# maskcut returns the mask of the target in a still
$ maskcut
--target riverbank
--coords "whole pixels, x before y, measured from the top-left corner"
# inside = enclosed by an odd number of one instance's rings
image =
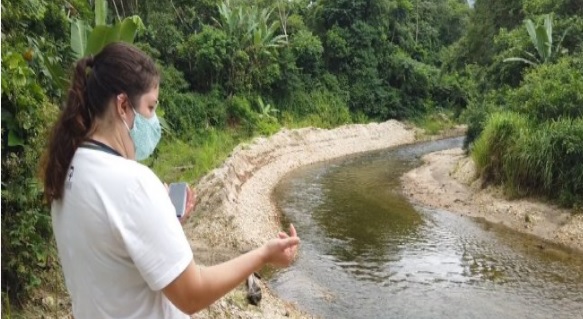
[[[482,181],[476,178],[476,171],[473,161],[460,149],[454,149],[428,154],[423,157],[424,165],[409,172],[402,177],[403,187],[403,192],[415,202],[428,207],[446,210],[468,216],[483,219],[489,222],[502,225],[511,229],[534,236],[543,240],[536,244],[536,248],[557,252],[550,244],[556,244],[578,252],[583,252],[583,215],[573,215],[571,210],[561,208],[532,199],[509,200],[505,198],[499,188],[492,187],[482,188]]]
[[[198,207],[185,227],[185,231],[193,248],[196,261],[204,265],[212,265],[235,256],[244,251],[255,248],[276,235],[280,228],[280,220],[279,213],[271,199],[272,190],[283,176],[298,167],[351,154],[387,148],[414,142],[421,138],[417,128],[395,121],[381,123],[349,125],[330,130],[307,128],[292,130],[285,129],[268,138],[257,138],[248,144],[238,145],[222,166],[210,172],[195,186],[198,191]],[[258,307],[246,305],[244,286],[238,288],[193,318],[312,318],[309,314],[303,313],[294,305],[276,298],[265,285],[262,285],[263,299]]]

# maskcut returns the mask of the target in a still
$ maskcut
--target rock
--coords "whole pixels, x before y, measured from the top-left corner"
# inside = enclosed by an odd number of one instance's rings
[[[261,300],[262,296],[261,289],[258,283],[259,279],[257,278],[255,274],[251,274],[247,279],[246,283],[247,289],[247,299],[250,304],[257,306]]]
[[[53,297],[51,296],[47,296],[43,298],[42,299],[42,304],[47,307],[54,307],[55,305],[55,301]]]

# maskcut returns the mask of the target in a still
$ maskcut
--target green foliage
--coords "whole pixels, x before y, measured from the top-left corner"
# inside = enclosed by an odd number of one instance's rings
[[[303,72],[311,74],[318,74],[318,72],[322,66],[322,56],[324,49],[320,40],[318,37],[313,35],[310,31],[304,30],[300,30],[292,36],[290,47],[296,59],[296,64]]]
[[[463,118],[469,125],[464,147],[471,150],[485,181],[504,185],[506,190],[513,195],[537,195],[556,200],[567,206],[581,205],[581,166],[572,159],[577,157],[583,135],[580,130],[580,122],[583,117],[582,77],[583,62],[581,53],[583,49],[583,3],[579,0],[537,0],[487,1],[477,0],[470,21],[468,32],[462,39],[444,53],[446,71],[467,69],[466,63],[475,63],[467,79],[475,82],[473,93],[469,95],[467,110],[463,112]],[[517,60],[524,63],[503,63]],[[543,22],[535,23],[540,18]]]
[[[508,103],[511,108],[515,110],[529,115],[538,121],[547,121],[567,117],[574,118],[583,117],[583,75],[580,70],[583,70],[583,59],[579,57],[577,58],[566,57],[553,64],[548,64],[542,65],[528,73],[525,77],[523,84],[508,97]]]
[[[278,131],[281,127],[276,117],[279,111],[269,103],[265,103],[261,97],[253,98],[239,95],[235,95],[228,99],[227,104],[229,121],[229,126],[233,128],[240,128],[248,136],[252,136],[256,134],[265,135],[270,135]]]
[[[277,33],[280,28],[280,23],[272,19],[273,9],[264,8],[260,9],[256,6],[246,6],[242,4],[232,4],[227,1],[218,6],[219,18],[215,20],[218,27],[225,32],[230,41],[229,54],[232,58],[228,67],[226,84],[228,92],[249,92],[253,90],[262,90],[266,88],[279,78],[280,74],[279,67],[276,62],[278,49],[287,44],[287,36]]]
[[[458,51],[444,49],[459,39],[465,31],[470,10],[462,0],[328,0],[311,3],[304,1],[259,0],[247,1],[190,0],[96,1],[70,0],[15,0],[3,3],[2,108],[2,227],[2,253],[3,292],[9,287],[11,296],[24,297],[39,280],[37,274],[53,267],[54,247],[46,244],[51,236],[47,208],[40,204],[41,190],[33,173],[45,141],[47,127],[52,122],[65,93],[69,68],[76,58],[97,52],[107,43],[114,40],[137,41],[138,46],[161,62],[162,78],[160,96],[160,112],[172,129],[149,164],[167,181],[184,180],[194,181],[223,160],[237,142],[259,134],[271,135],[283,126],[295,127],[307,125],[329,128],[348,123],[420,116],[425,112],[437,110],[456,114],[470,104],[476,88],[463,68],[440,72],[442,51],[452,56]],[[564,44],[574,53],[581,42],[576,33],[569,33]],[[583,30],[583,23],[575,18],[573,28]],[[440,117],[427,119],[427,125],[433,127]],[[140,16],[148,26],[143,32],[136,32],[142,26]],[[557,29],[565,28],[563,20],[557,20]]]
[[[504,157],[504,179],[509,188],[520,195],[542,195],[557,200],[562,204],[569,207],[583,203],[583,164],[581,160],[583,153],[583,118],[571,119],[566,118],[557,121],[553,121],[542,124],[535,130],[527,131],[519,137],[513,147],[508,150]]]
[[[475,141],[480,135],[484,129],[489,118],[490,114],[497,113],[505,109],[505,105],[507,100],[507,96],[510,88],[506,87],[499,90],[491,91],[481,96],[480,99],[475,98],[471,100],[467,108],[461,115],[461,120],[465,122],[468,126],[467,132],[464,142],[464,149],[471,150]]]
[[[161,108],[164,112],[165,119],[170,123],[174,132],[179,136],[184,137],[191,136],[195,132],[199,132],[207,129],[211,127],[223,128],[227,122],[227,111],[223,96],[218,90],[214,90],[206,94],[187,92],[179,92],[172,90],[161,90],[160,97]]]
[[[514,146],[522,131],[529,129],[529,123],[526,117],[514,112],[504,112],[502,113],[493,113],[489,118],[482,133],[475,143],[472,152],[472,157],[480,174],[486,182],[491,182],[498,183],[503,182],[503,158],[507,151]]]
[[[168,182],[182,181],[193,183],[198,180],[205,174],[216,167],[225,160],[232,150],[241,140],[236,134],[228,130],[218,130],[213,128],[209,128],[194,135],[186,139],[170,139],[164,138],[157,149],[155,157],[148,163],[161,180]]]
[[[526,115],[508,113],[494,113],[489,119],[486,127],[472,150],[472,155],[481,174],[485,181],[504,185],[509,192],[514,195],[541,195],[551,199],[555,199],[565,206],[581,205],[583,199],[583,164],[580,159],[583,155],[583,118],[572,119],[566,118],[556,121],[551,121],[540,124],[536,124],[529,121]]]
[[[579,57],[563,57],[558,62],[540,65],[527,73],[521,87],[492,93],[481,107],[471,107],[469,132],[474,136],[480,134],[472,149],[472,154],[485,181],[503,185],[511,195],[537,195],[549,198],[569,207],[580,205],[583,199],[581,185],[583,178],[583,168],[580,161],[583,144],[583,111],[581,107],[583,103],[581,69],[583,60]],[[488,113],[503,106],[514,112],[495,113],[483,122]]]
[[[133,42],[138,30],[144,28],[143,22],[139,16],[134,16],[118,21],[112,26],[106,25],[107,7],[107,0],[95,0],[95,26],[91,27],[85,20],[76,19],[71,22],[71,47],[73,50],[75,59],[79,59],[82,57],[96,54],[108,44],[112,42],[121,41],[131,43]]]
[[[427,113],[422,116],[413,119],[413,123],[418,127],[424,130],[425,134],[431,135],[435,135],[447,129],[451,129],[457,124],[451,119],[455,117],[449,112],[440,112],[439,110],[435,110]]]
[[[316,90],[309,92],[295,92],[288,98],[281,102],[281,109],[288,113],[288,120],[282,121],[287,127],[295,121],[303,122],[310,126],[314,126],[324,128],[329,128],[344,124],[351,122],[351,115],[345,100],[342,96],[326,90]]]
[[[583,14],[583,2],[580,0],[523,0],[523,8],[525,12],[535,15],[544,14],[549,12],[553,12],[559,15],[579,15]]]
[[[8,294],[12,302],[25,301],[32,289],[38,286],[43,272],[53,268],[54,248],[50,242],[51,230],[49,214],[46,206],[42,204],[42,190],[35,176],[36,168],[47,133],[48,125],[55,117],[58,107],[52,103],[38,80],[42,72],[40,68],[34,68],[19,51],[23,43],[18,43],[18,39],[8,36],[7,41],[3,41],[2,70],[2,170],[2,291]]]
[[[534,22],[530,19],[525,20],[525,26],[530,38],[530,39],[536,50],[538,57],[529,52],[525,52],[532,60],[516,57],[508,58],[504,59],[504,62],[517,62],[515,61],[526,63],[535,66],[541,63],[547,63],[557,56],[556,55],[560,53],[561,48],[561,44],[568,30],[565,31],[560,41],[556,44],[553,50],[553,24],[552,15],[546,14],[544,17],[544,24],[539,24],[535,26]]]
[[[492,62],[495,51],[493,44],[495,36],[501,28],[512,29],[519,25],[524,18],[524,13],[522,10],[522,0],[475,0],[474,9],[471,15],[468,30],[459,47],[460,52],[457,54],[461,60],[467,63],[476,63],[480,65],[487,65]]]
[[[184,65],[188,65],[188,69],[184,70],[194,87],[202,91],[208,91],[214,86],[219,85],[221,80],[225,79],[230,58],[230,42],[228,37],[224,31],[210,26],[204,26],[201,32],[190,35],[186,40],[178,46],[178,52],[180,59],[184,59]]]
[[[178,50],[178,46],[182,44],[186,37],[185,33],[181,31],[179,27],[176,23],[177,16],[172,13],[159,10],[154,10],[149,13],[145,22],[147,26],[143,36],[143,40],[150,44],[155,49],[160,53],[160,58],[168,64],[172,64],[176,62],[175,60]]]

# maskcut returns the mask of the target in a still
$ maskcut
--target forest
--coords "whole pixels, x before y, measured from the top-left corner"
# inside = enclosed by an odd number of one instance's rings
[[[430,130],[454,123],[468,124],[465,148],[475,161],[484,182],[501,186],[509,197],[533,196],[581,211],[583,203],[583,0],[414,0],[93,0],[14,0],[2,2],[1,124],[2,128],[2,304],[22,308],[39,287],[56,285],[61,275],[51,231],[50,206],[42,202],[43,192],[38,176],[38,164],[46,142],[47,133],[61,109],[73,63],[82,56],[95,53],[109,41],[130,41],[156,59],[162,74],[158,115],[163,119],[164,137],[153,157],[145,162],[166,182],[181,180],[193,183],[223,161],[237,144],[259,135],[270,135],[281,129],[311,126],[330,128],[346,124],[396,119],[410,121]]]

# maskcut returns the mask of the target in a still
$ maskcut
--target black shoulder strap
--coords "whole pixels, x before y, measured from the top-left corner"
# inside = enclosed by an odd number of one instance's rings
[[[114,149],[111,147],[101,142],[97,141],[93,139],[89,139],[88,141],[80,145],[80,147],[85,148],[91,149],[98,150],[114,155],[122,157],[122,155]]]

